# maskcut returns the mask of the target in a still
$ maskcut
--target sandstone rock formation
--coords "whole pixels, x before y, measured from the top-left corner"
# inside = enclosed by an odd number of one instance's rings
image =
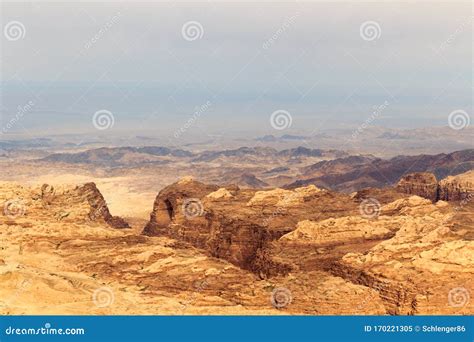
[[[401,200],[383,207],[382,212],[393,212],[396,207],[398,212],[390,220],[399,226],[393,237],[377,244],[365,253],[348,253],[332,269],[333,273],[360,284],[365,284],[377,290],[386,304],[388,312],[394,314],[433,314],[441,312],[448,313],[472,313],[474,309],[473,303],[468,301],[474,287],[474,264],[473,243],[465,233],[453,231],[453,222],[454,216],[451,208],[444,203],[436,206],[418,198],[411,198],[407,200]],[[453,293],[459,290],[464,298],[459,302],[458,294]]]
[[[449,176],[438,182],[433,174],[427,173],[416,173],[410,174],[402,178],[397,185],[397,190],[407,194],[412,194],[421,196],[429,199],[434,202],[439,200],[450,201],[462,201],[471,198],[474,191],[474,171],[468,171],[468,172],[455,176]]]
[[[299,222],[295,230],[283,236],[280,240],[294,242],[299,244],[308,243],[320,246],[325,246],[344,243],[351,243],[360,242],[366,240],[379,240],[393,236],[394,232],[399,227],[388,220],[381,218],[375,221],[364,218],[356,217],[345,217],[341,218],[324,220],[319,222],[315,222],[307,220]]]
[[[129,228],[128,223],[120,217],[112,216],[104,198],[94,183],[88,183],[78,186],[66,186],[62,185],[56,187],[46,184],[39,188],[31,189],[7,183],[3,183],[4,191],[0,200],[3,205],[3,212],[5,216],[27,216],[32,212],[40,210],[41,215],[49,218],[53,218],[59,221],[74,223],[81,222],[104,222],[114,228]],[[10,215],[9,213],[15,206],[21,213]]]
[[[291,269],[284,261],[276,262],[271,256],[271,242],[292,230],[300,218],[317,218],[339,216],[342,203],[350,211],[356,211],[357,203],[344,195],[329,193],[312,186],[290,190],[278,189],[266,191],[257,191],[253,189],[240,189],[236,187],[220,188],[195,181],[180,181],[162,190],[157,196],[149,222],[142,233],[149,236],[167,236],[188,242],[197,247],[209,251],[212,256],[223,258],[238,266],[251,271],[262,277],[288,273]],[[312,210],[318,207],[322,210]]]
[[[416,195],[429,199],[434,202],[439,199],[438,190],[438,183],[436,178],[433,174],[425,172],[418,173],[409,174],[401,178],[396,187],[400,191],[407,194]]]
[[[472,199],[472,196],[474,196],[474,171],[470,171],[456,176],[449,176],[439,182],[439,198],[446,201],[463,201]]]
[[[279,207],[297,206],[307,201],[309,201],[317,195],[322,190],[313,185],[308,185],[310,186],[300,188],[296,188],[292,191],[278,188],[273,190],[261,191],[257,191],[252,198],[248,201],[247,206],[264,206],[275,205]]]

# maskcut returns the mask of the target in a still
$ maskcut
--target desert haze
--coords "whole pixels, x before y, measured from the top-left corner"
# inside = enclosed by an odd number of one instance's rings
[[[0,309],[3,314],[387,314],[473,314],[474,307],[469,295],[474,286],[474,206],[471,199],[474,191],[474,149],[467,149],[446,153],[393,156],[393,152],[382,158],[369,153],[356,154],[335,148],[314,148],[292,145],[280,149],[281,138],[266,139],[255,144],[247,140],[247,147],[220,149],[150,146],[84,147],[45,139],[46,145],[29,146],[27,141],[14,140],[2,142],[0,197],[3,209],[0,219],[1,248],[0,253],[1,302]]]

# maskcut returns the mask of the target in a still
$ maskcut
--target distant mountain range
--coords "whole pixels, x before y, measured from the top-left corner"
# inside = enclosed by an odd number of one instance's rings
[[[315,164],[302,168],[301,173],[296,181],[287,185],[290,188],[313,184],[331,189],[343,191],[352,191],[368,187],[380,187],[391,186],[396,182],[404,175],[413,172],[432,172],[439,180],[449,175],[456,175],[474,169],[474,149],[470,149],[446,154],[410,156],[399,156],[386,160],[370,156],[354,156],[319,162]]]
[[[272,187],[294,188],[313,184],[319,187],[345,192],[350,192],[369,187],[380,188],[393,185],[405,174],[413,172],[431,172],[439,179],[474,169],[474,149],[430,155],[426,154],[411,156],[402,155],[388,159],[383,159],[369,154],[361,155],[349,155],[346,151],[315,149],[300,146],[295,148],[280,150],[270,147],[243,147],[232,149],[196,152],[160,146],[146,146],[144,147],[117,147],[92,149],[75,153],[55,153],[36,161],[51,163],[80,164],[97,167],[126,169],[147,166],[159,168],[166,166],[166,172],[185,171],[213,182],[223,184],[235,184],[245,187],[259,188]]]
[[[324,157],[335,158],[348,155],[345,152],[336,150],[325,150],[300,147],[278,151],[277,149],[266,147],[243,147],[236,149],[213,151],[206,151],[198,153],[194,153],[185,150],[154,146],[146,146],[144,147],[119,147],[90,149],[82,152],[72,153],[55,153],[41,159],[42,161],[67,163],[76,164],[80,163],[89,164],[95,164],[103,166],[126,166],[131,164],[144,163],[162,163],[164,160],[156,157],[167,157],[186,158],[195,163],[206,162],[212,162],[224,158],[231,158],[237,161],[252,158],[287,158],[310,157]]]

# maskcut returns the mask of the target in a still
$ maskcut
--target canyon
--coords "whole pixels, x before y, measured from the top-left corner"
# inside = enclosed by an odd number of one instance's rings
[[[4,204],[0,222],[0,270],[1,292],[0,313],[5,314],[325,314],[381,314],[404,315],[437,314],[473,314],[474,308],[471,297],[474,286],[474,207],[472,200],[474,173],[470,171],[438,180],[432,173],[406,174],[392,187],[362,189],[351,193],[342,193],[311,184],[300,187],[255,189],[232,184],[225,185],[209,184],[187,176],[163,188],[156,197],[148,220],[123,218],[112,215],[106,200],[95,184],[26,186],[11,182],[0,182],[0,202]],[[125,202],[131,211],[140,203]]]

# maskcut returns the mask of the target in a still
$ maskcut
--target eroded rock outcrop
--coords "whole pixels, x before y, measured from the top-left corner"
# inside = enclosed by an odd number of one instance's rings
[[[434,174],[425,172],[421,172],[419,173],[415,173],[409,174],[401,178],[396,187],[400,191],[404,193],[412,195],[417,195],[429,199],[434,202],[439,199],[438,192],[438,183],[436,178]]]
[[[453,231],[453,210],[444,202],[438,202],[435,206],[429,201],[415,196],[405,200],[400,200],[382,207],[382,213],[389,213],[394,216],[386,218],[399,226],[394,236],[377,244],[365,253],[348,253],[338,262],[333,265],[332,272],[352,281],[377,289],[384,300],[389,313],[398,314],[473,313],[474,305],[467,299],[474,288],[474,262],[473,243],[463,231]],[[455,291],[462,291],[466,299],[462,304],[457,302]]]
[[[429,199],[434,202],[439,200],[450,201],[463,201],[472,197],[474,193],[474,171],[469,171],[459,175],[447,177],[438,182],[433,174],[429,173],[414,173],[404,176],[399,182],[396,187],[397,190],[406,194],[417,195]]]
[[[220,188],[215,185],[209,185],[190,179],[185,179],[163,189],[156,198],[150,220],[142,233],[151,236],[169,236],[190,243],[196,247],[207,250],[213,256],[225,259],[242,268],[264,275],[286,273],[290,269],[286,266],[273,263],[267,256],[265,251],[268,241],[273,240],[272,233],[260,224],[247,218],[236,210],[240,202],[238,197],[247,196],[246,191],[240,191],[239,187]]]
[[[357,203],[345,195],[329,193],[312,186],[290,190],[279,189],[264,191],[258,191],[254,189],[240,189],[235,186],[220,188],[214,185],[207,185],[190,179],[173,184],[163,189],[156,198],[150,220],[142,233],[151,236],[168,236],[188,242],[197,247],[207,250],[213,256],[225,259],[243,268],[265,277],[288,273],[292,267],[282,260],[275,261],[272,256],[272,242],[294,229],[297,223],[303,219],[322,219],[341,215],[343,211],[356,212]]]
[[[4,191],[0,199],[4,207],[3,214],[8,217],[19,217],[30,214],[49,219],[71,223],[86,222],[103,222],[114,228],[128,228],[129,226],[125,220],[117,216],[112,216],[108,208],[106,201],[94,183],[88,183],[78,186],[72,186],[62,185],[54,186],[45,184],[38,188],[31,188],[10,184],[6,188],[11,191]],[[16,212],[11,214],[12,209]]]
[[[403,224],[404,219],[400,217],[400,222],[393,222],[383,217],[376,221],[365,218],[355,216],[353,217],[346,217],[334,219],[329,219],[317,222],[307,220],[299,222],[296,228],[293,232],[287,234],[280,239],[283,241],[301,244],[305,243],[323,246],[324,245],[336,245],[359,242],[366,240],[379,240],[393,236],[395,231],[399,228],[400,224]]]
[[[449,176],[439,182],[439,198],[446,201],[462,201],[471,200],[474,195],[474,171],[469,171],[469,172],[455,176]]]
[[[248,201],[247,206],[265,206],[274,205],[280,207],[298,206],[305,202],[309,201],[320,193],[322,190],[313,185],[308,186],[299,188],[295,188],[294,190],[287,190],[279,188],[272,190],[261,191],[257,191],[253,197]]]
[[[106,202],[103,196],[98,189],[95,183],[90,182],[78,187],[75,189],[78,193],[80,197],[84,196],[87,200],[90,206],[89,218],[92,220],[98,219],[96,218],[101,217],[106,223],[115,228],[129,228],[128,224],[125,220],[118,216],[112,216],[109,210]]]

